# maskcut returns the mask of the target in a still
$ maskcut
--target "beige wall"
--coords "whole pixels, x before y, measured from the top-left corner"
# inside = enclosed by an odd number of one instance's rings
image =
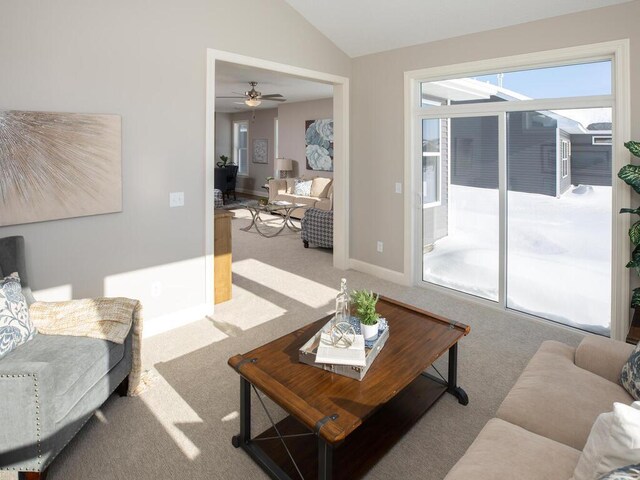
[[[220,161],[220,156],[224,155],[232,159],[233,138],[232,119],[232,115],[229,113],[215,113],[215,159],[216,163]]]
[[[267,191],[260,188],[266,183],[266,177],[273,176],[274,166],[274,145],[275,119],[278,115],[278,108],[265,109],[255,110],[255,118],[251,111],[233,114],[231,118],[233,122],[241,120],[248,120],[248,157],[249,161],[248,172],[248,176],[237,176],[237,189],[246,193],[253,193],[267,196]],[[253,144],[253,139],[267,139],[268,143],[268,163],[264,164],[254,163]]]
[[[394,182],[403,182],[404,143],[403,92],[404,85],[403,72],[418,69],[627,38],[631,42],[632,138],[640,138],[640,33],[637,23],[640,18],[640,1],[554,18],[511,27],[357,58],[353,60],[351,98],[351,184],[350,250],[352,258],[397,271],[403,271],[404,197],[394,191]],[[376,240],[384,241],[384,253],[376,253]]]
[[[303,176],[312,177],[319,176],[333,178],[333,172],[307,170],[306,163],[305,120],[312,120],[333,118],[333,98],[279,105],[278,109],[279,127],[279,155],[284,158],[289,158],[293,160],[294,171],[289,173],[291,177]]]
[[[121,114],[123,130],[123,213],[0,228],[0,236],[25,235],[30,275],[35,290],[63,286],[76,298],[108,294],[119,294],[142,299],[148,318],[179,311],[205,302],[204,260],[205,140],[206,48],[214,48],[349,77],[352,61],[282,0],[168,0],[58,1],[23,0],[0,2],[0,109]],[[185,192],[185,207],[170,209],[168,199],[171,191]]]

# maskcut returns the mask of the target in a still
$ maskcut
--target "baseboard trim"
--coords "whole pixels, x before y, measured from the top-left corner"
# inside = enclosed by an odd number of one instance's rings
[[[350,269],[356,270],[386,280],[402,285],[407,285],[406,278],[404,273],[392,270],[372,264],[351,258],[350,258],[348,263]]]
[[[202,304],[149,319],[145,319],[143,334],[143,338],[147,338],[164,333],[184,326],[196,322],[213,313],[213,308],[206,304]]]

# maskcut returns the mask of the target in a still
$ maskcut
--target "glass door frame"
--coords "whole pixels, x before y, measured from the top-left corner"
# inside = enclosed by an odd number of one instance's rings
[[[629,162],[629,156],[623,145],[630,133],[629,41],[624,40],[612,42],[462,64],[405,72],[405,214],[405,222],[410,227],[405,229],[405,283],[439,291],[505,311],[515,315],[542,321],[540,317],[508,309],[506,304],[507,192],[507,152],[506,117],[509,112],[607,107],[612,109],[613,120],[612,135],[612,229],[611,276],[611,337],[620,340],[625,338],[629,323],[629,275],[625,266],[631,250],[627,234],[629,223],[628,216],[618,215],[619,209],[630,205],[630,190],[621,182],[616,182],[616,174],[620,167]],[[487,116],[499,116],[499,239],[499,298],[496,302],[422,281],[422,170],[416,159],[421,158],[421,127],[423,119]],[[510,71],[590,62],[600,60],[612,60],[612,95],[512,101],[489,103],[421,107],[419,99],[421,82],[480,75],[498,71]]]

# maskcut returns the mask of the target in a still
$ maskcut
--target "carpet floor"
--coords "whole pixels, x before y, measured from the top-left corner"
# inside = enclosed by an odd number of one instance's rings
[[[49,480],[112,479],[259,479],[267,477],[244,452],[233,448],[229,439],[239,431],[239,376],[227,366],[227,359],[234,354],[245,352],[331,312],[341,277],[347,277],[349,288],[366,288],[471,325],[471,333],[461,341],[459,352],[459,384],[468,392],[470,404],[462,407],[451,395],[445,395],[367,475],[367,479],[441,479],[463,454],[487,421],[491,418],[530,358],[544,340],[553,339],[576,345],[583,335],[550,324],[518,318],[501,311],[465,302],[448,295],[417,288],[408,288],[354,271],[343,272],[333,269],[331,251],[313,248],[304,249],[298,234],[286,230],[276,238],[263,238],[255,232],[239,231],[249,223],[247,210],[236,210],[233,226],[233,300],[216,306],[214,316],[147,339],[144,343],[144,365],[156,376],[152,387],[138,398],[121,398],[113,395],[59,456],[50,468]],[[254,432],[268,424],[265,414],[254,409]]]

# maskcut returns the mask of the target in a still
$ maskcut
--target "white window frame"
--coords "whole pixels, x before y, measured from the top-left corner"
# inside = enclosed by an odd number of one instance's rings
[[[417,124],[424,118],[450,118],[454,116],[486,115],[499,112],[500,129],[506,130],[506,113],[510,111],[530,111],[570,109],[592,107],[608,107],[613,109],[613,151],[612,175],[629,162],[629,155],[623,145],[623,140],[630,137],[630,80],[629,39],[532,53],[405,72],[404,110],[405,114],[405,226],[404,253],[404,276],[406,284],[420,286],[503,311],[515,316],[543,322],[547,321],[531,315],[506,309],[506,277],[505,252],[506,226],[505,222],[506,200],[506,171],[502,166],[499,172],[501,185],[500,208],[502,221],[500,227],[500,299],[497,303],[422,281],[421,238],[421,170],[416,163],[418,131]],[[612,95],[528,100],[514,102],[502,102],[499,109],[492,102],[438,107],[420,107],[420,82],[425,82],[536,68],[592,62],[599,60],[612,60]],[[627,235],[629,216],[616,214],[620,209],[630,205],[630,190],[623,183],[614,181],[612,192],[612,236],[611,259],[612,270],[611,301],[611,337],[623,341],[629,328],[630,300],[629,274],[625,267],[631,246]],[[500,165],[504,165],[506,157],[506,142],[501,138],[499,143]]]
[[[274,161],[273,168],[274,174],[274,178],[278,178],[278,173],[276,169],[276,159],[279,158],[279,118],[275,116],[274,121],[274,157],[273,155]]]
[[[570,142],[564,139],[561,139],[561,174],[562,178],[568,177],[569,173],[569,166],[570,146]]]
[[[442,181],[442,119],[438,119],[439,121],[439,132],[440,136],[439,147],[439,152],[422,152],[422,157],[438,157],[438,160],[436,164],[436,197],[434,201],[430,202],[425,202],[423,198],[423,208],[431,208],[436,207],[441,205]]]
[[[234,164],[238,165],[238,176],[249,176],[249,159],[248,155],[249,141],[249,124],[248,120],[238,120],[233,122],[233,157],[232,159]],[[247,147],[243,147],[247,150],[246,161],[246,171],[241,170],[239,150],[241,150],[241,147],[238,147],[238,132],[240,125],[246,125],[247,129]]]
[[[593,135],[592,138],[592,145],[597,146],[609,146],[613,144],[612,141],[612,136],[610,135]],[[602,140],[600,141],[597,140]]]

